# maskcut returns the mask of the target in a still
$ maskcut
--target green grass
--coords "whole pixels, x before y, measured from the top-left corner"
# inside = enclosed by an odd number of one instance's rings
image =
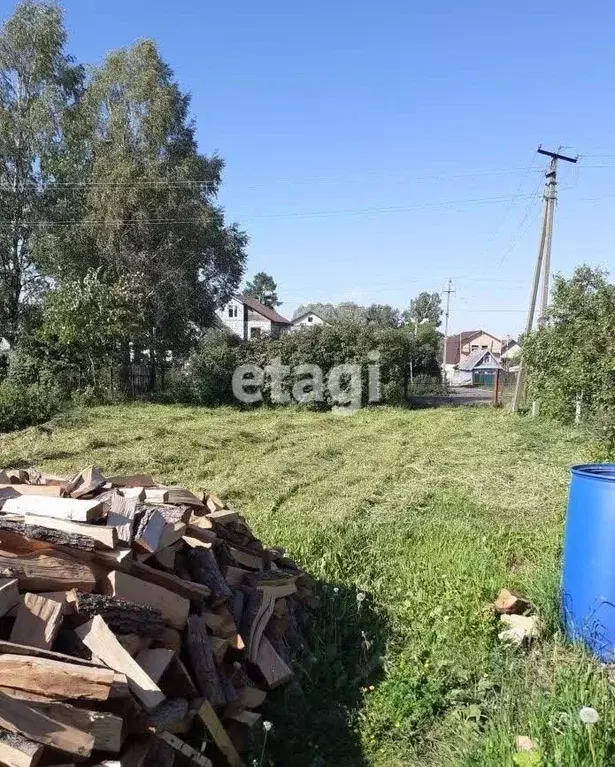
[[[50,441],[31,430],[0,438],[0,466],[22,462],[57,471],[76,470],[94,461],[109,473],[148,471],[166,482],[215,491],[239,507],[265,543],[283,545],[317,579],[316,602],[308,617],[310,642],[297,666],[296,681],[273,696],[266,713],[274,724],[262,763],[290,765],[473,765],[514,765],[514,735],[529,735],[539,744],[542,766],[615,765],[615,706],[605,672],[579,649],[566,645],[559,630],[556,598],[569,465],[590,458],[590,448],[575,431],[489,409],[365,410],[351,417],[286,410],[249,412],[141,405],[79,411],[60,420]],[[547,627],[545,638],[528,651],[505,650],[497,644],[497,623],[487,606],[503,586],[518,589],[532,599]],[[602,718],[589,735],[578,720],[581,705],[595,706]]]

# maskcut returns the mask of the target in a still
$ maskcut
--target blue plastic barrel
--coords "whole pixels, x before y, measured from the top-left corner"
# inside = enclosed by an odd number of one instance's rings
[[[571,640],[584,642],[604,662],[615,662],[615,464],[593,464],[572,467],[565,533],[562,587],[562,607],[566,633]]]

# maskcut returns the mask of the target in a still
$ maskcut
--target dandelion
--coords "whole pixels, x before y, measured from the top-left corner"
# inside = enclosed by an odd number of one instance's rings
[[[579,717],[582,723],[587,725],[591,725],[596,724],[599,720],[599,715],[595,708],[584,706],[579,710]]]
[[[366,594],[363,592],[358,592],[356,596],[356,599],[359,604],[361,604],[366,598]]]
[[[272,722],[265,720],[262,725],[265,732],[269,732],[272,730],[273,726]]]
[[[587,732],[590,751],[591,753],[593,767],[597,767],[598,764],[593,741],[592,727],[599,721],[599,715],[596,709],[584,705],[579,712],[579,717],[581,721],[585,726]]]
[[[336,595],[339,593],[339,587],[334,587],[333,590],[333,594]]]

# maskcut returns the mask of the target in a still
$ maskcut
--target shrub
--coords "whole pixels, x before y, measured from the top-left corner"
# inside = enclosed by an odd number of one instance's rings
[[[28,386],[22,386],[10,381],[6,380],[0,383],[0,432],[6,432],[20,429],[46,421],[61,409],[62,401],[58,391],[53,387],[32,384]]]

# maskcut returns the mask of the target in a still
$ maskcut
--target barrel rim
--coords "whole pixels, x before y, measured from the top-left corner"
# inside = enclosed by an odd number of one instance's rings
[[[576,476],[595,479],[610,482],[615,482],[615,463],[598,463],[594,464],[582,464],[571,466],[571,473]]]

